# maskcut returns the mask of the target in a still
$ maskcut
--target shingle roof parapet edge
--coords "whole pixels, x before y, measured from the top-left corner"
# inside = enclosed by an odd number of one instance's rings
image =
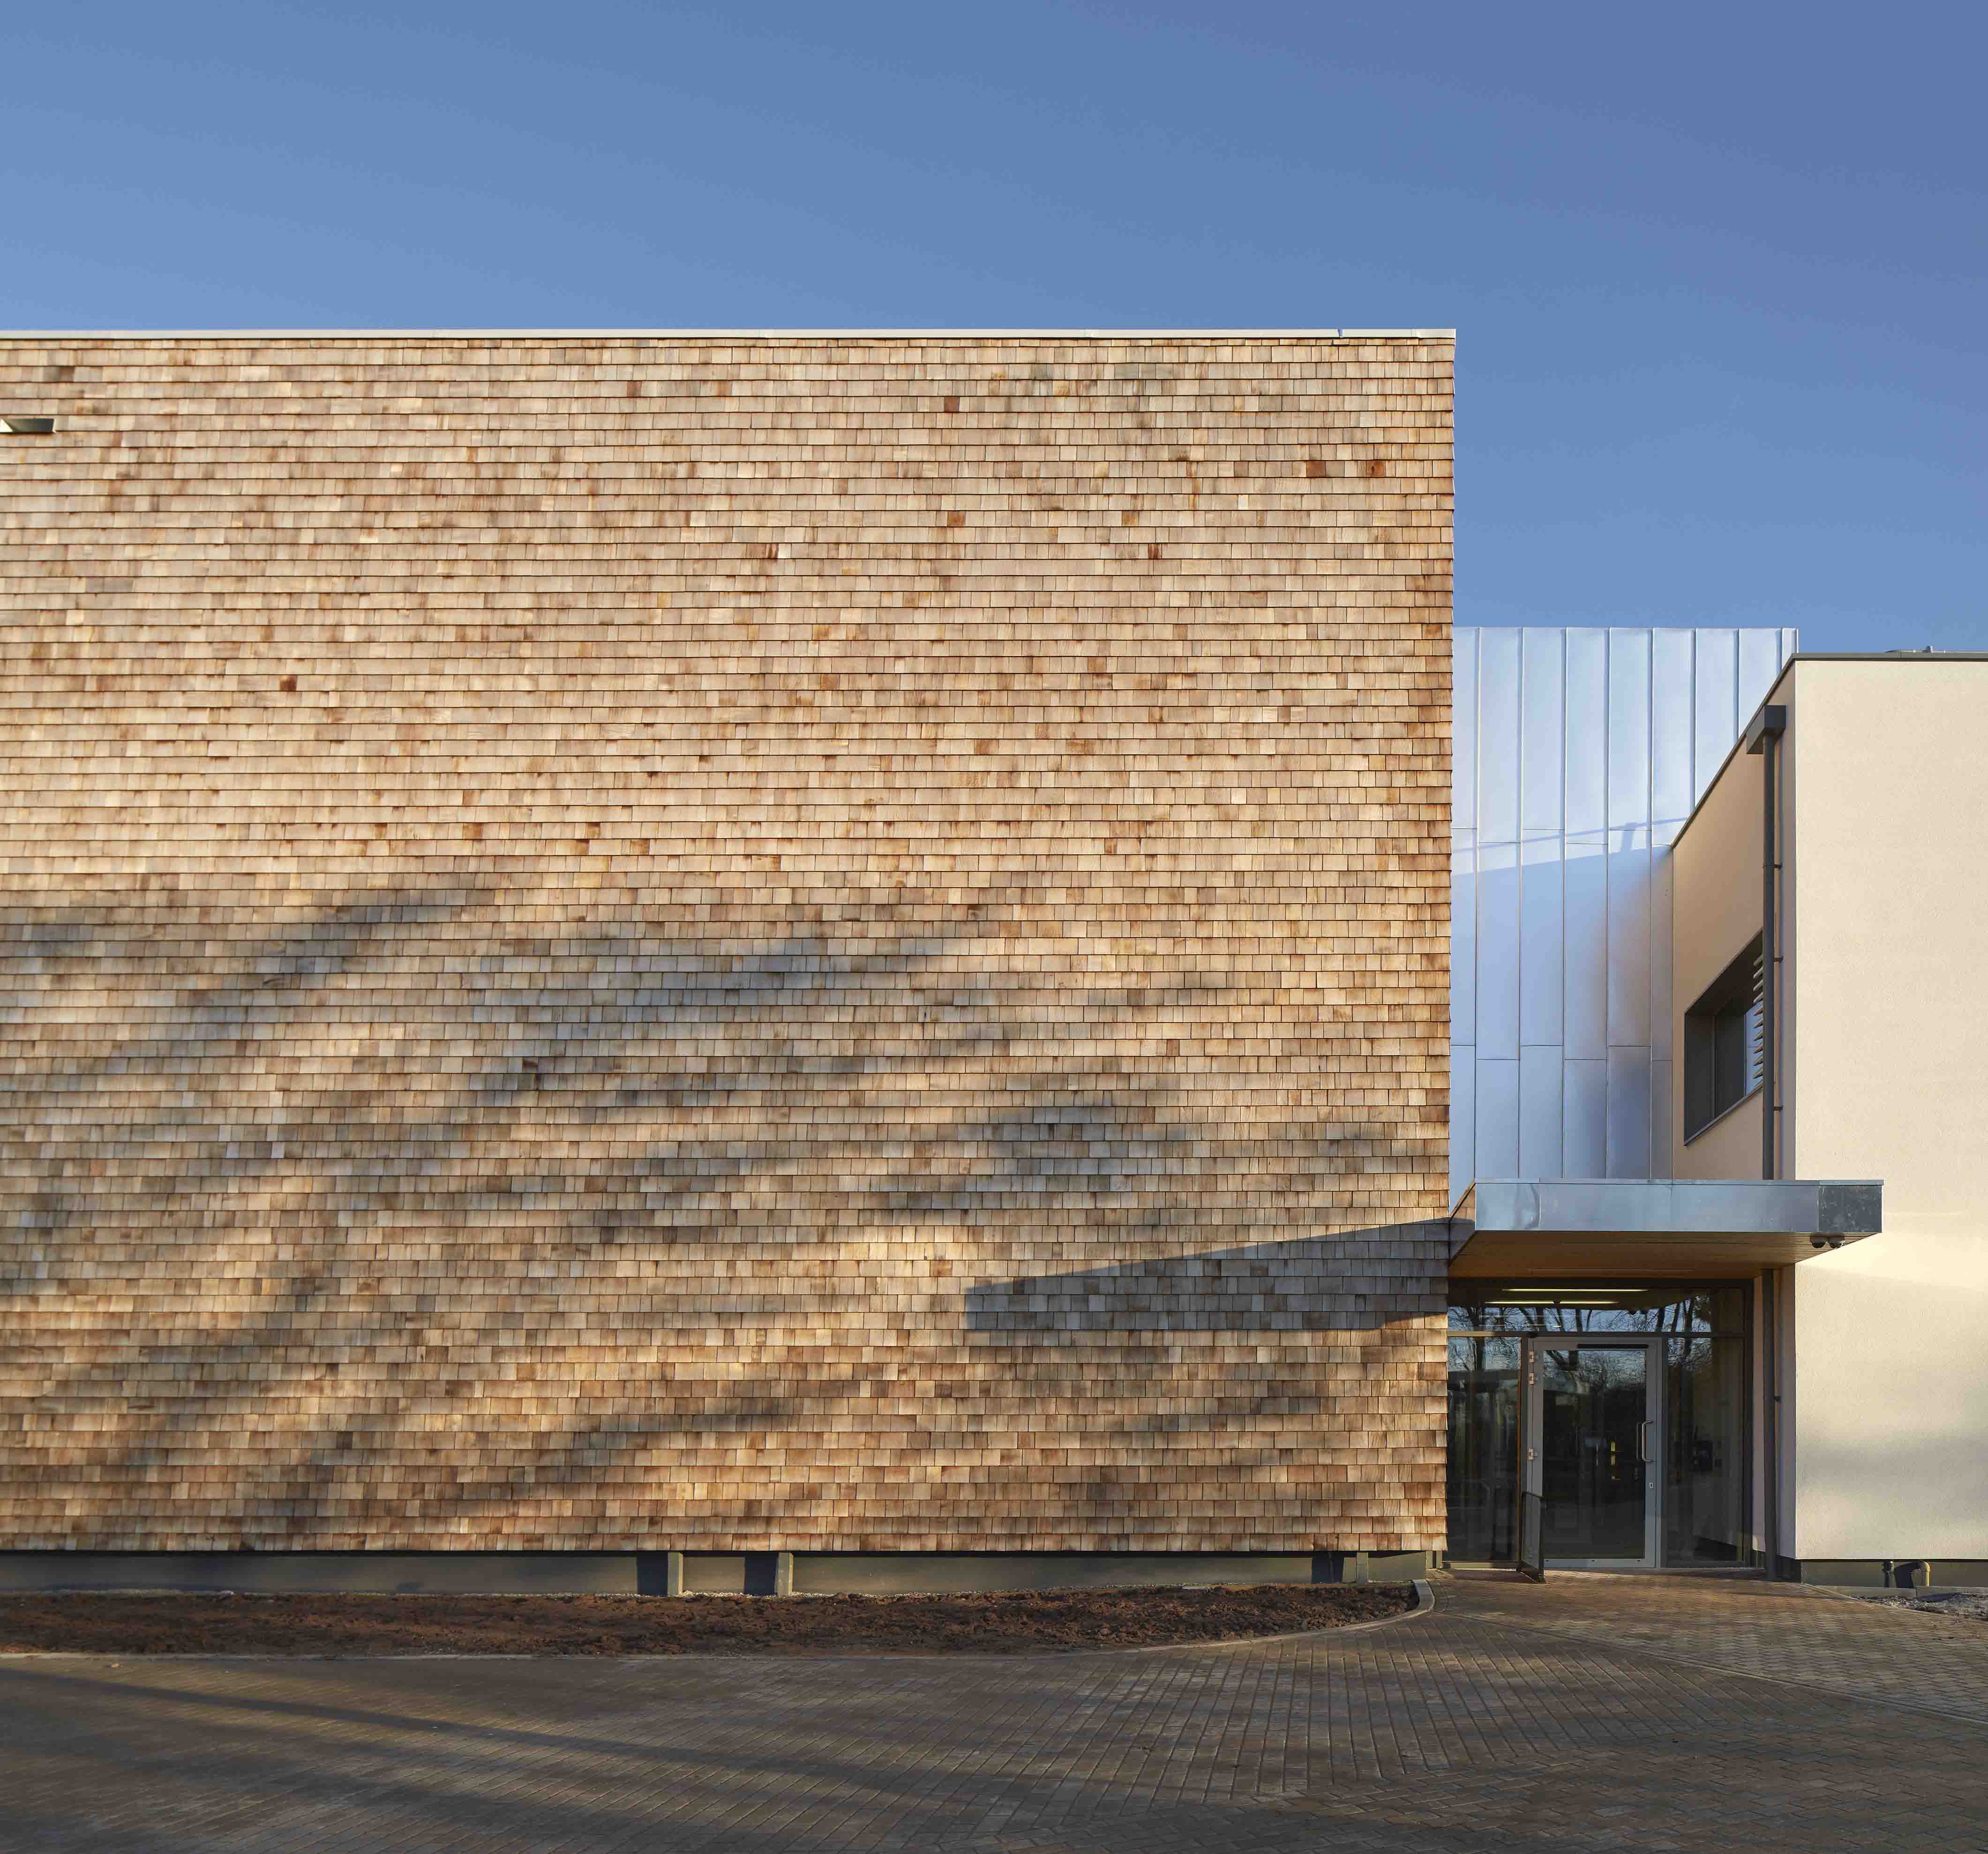
[[[222,329],[0,329],[0,340],[210,340],[455,339],[930,339],[1181,340],[1368,339],[1449,340],[1456,339],[1455,329],[1337,328],[1246,329],[1054,329],[886,328],[872,329],[556,328],[320,329],[297,328]]]

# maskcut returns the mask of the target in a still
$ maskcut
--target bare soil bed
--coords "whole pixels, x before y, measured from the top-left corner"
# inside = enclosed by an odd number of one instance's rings
[[[1842,1592],[1861,1601],[1936,1614],[1959,1619],[1988,1622],[1988,1589],[1953,1589],[1946,1590],[1891,1591],[1848,1591]]]
[[[41,1593],[0,1595],[0,1651],[354,1656],[436,1653],[610,1656],[694,1653],[1019,1653],[1182,1644],[1325,1629],[1398,1616],[1415,1606],[1411,1585],[1174,1588],[925,1596],[690,1597]]]

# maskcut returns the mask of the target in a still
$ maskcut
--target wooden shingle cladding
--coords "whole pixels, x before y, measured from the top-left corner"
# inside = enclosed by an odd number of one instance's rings
[[[1452,348],[1440,339],[262,337],[0,342],[5,403],[57,417],[54,435],[0,445],[5,1030],[0,1046],[0,1547],[1245,1550],[1441,1548],[1448,991]]]

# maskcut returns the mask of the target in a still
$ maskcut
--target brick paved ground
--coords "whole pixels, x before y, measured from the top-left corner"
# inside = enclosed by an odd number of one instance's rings
[[[0,1846],[9,1849],[485,1853],[486,1850],[935,1850],[936,1854],[1172,1854],[1172,1851],[1638,1849],[1988,1850],[1988,1626],[1744,1581],[1560,1576],[1543,1589],[1472,1578],[1442,1582],[1436,1613],[1366,1633],[1242,1647],[1013,1660],[257,1662],[48,1660],[0,1666]]]

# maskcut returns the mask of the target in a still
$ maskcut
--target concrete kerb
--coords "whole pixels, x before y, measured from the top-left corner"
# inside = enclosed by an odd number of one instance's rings
[[[83,1650],[0,1650],[0,1662],[62,1659],[142,1665],[171,1662],[316,1662],[573,1660],[583,1662],[632,1661],[735,1663],[772,1659],[822,1661],[977,1663],[1178,1653],[1250,1648],[1310,1639],[1325,1643],[1410,1622],[1432,1612],[1437,1605],[1429,1580],[1412,1579],[1415,1606],[1396,1615],[1354,1624],[1269,1635],[1120,1648],[1051,1649],[1007,1654],[963,1652],[896,1653],[884,1652],[787,1655],[700,1653],[565,1656],[527,1653],[446,1651],[407,1654],[155,1653]]]
[[[1198,1650],[1249,1648],[1310,1639],[1328,1642],[1344,1636],[1397,1626],[1433,1612],[1436,1605],[1431,1581],[1419,1578],[1412,1581],[1417,1599],[1415,1606],[1395,1616],[1331,1628],[1287,1632],[1273,1635],[1228,1639],[1204,1642],[1161,1644],[1119,1650],[1077,1650],[1053,1651],[1062,1654],[1155,1654]]]

